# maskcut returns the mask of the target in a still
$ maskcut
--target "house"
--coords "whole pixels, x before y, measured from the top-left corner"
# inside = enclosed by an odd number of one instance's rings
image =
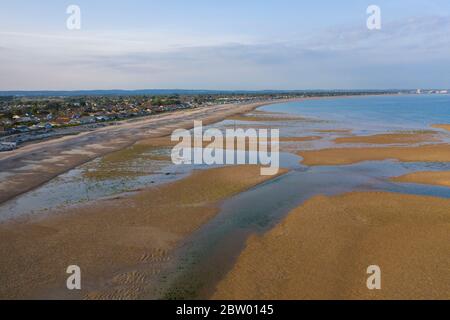
[[[70,119],[66,117],[58,117],[57,119],[53,120],[54,123],[59,125],[63,125],[69,123]]]
[[[15,130],[20,133],[25,133],[30,131],[30,130],[27,126],[21,125],[23,126],[19,126],[15,127]]]
[[[111,119],[107,116],[103,115],[98,115],[100,116],[96,116],[95,119],[98,121],[108,121]]]
[[[32,118],[30,117],[24,116],[26,117],[15,117],[14,120],[15,118],[15,123],[25,123],[32,122]]]
[[[0,152],[5,151],[9,151],[13,150],[17,148],[17,144],[14,142],[0,142]]]
[[[95,117],[91,116],[84,116],[79,119],[79,120],[81,124],[91,124],[96,122],[96,121]]]
[[[77,119],[71,119],[68,123],[68,124],[73,125],[78,125],[82,123]]]
[[[38,125],[34,124],[36,125],[33,125],[27,128],[31,131],[43,130],[42,129],[42,127]]]

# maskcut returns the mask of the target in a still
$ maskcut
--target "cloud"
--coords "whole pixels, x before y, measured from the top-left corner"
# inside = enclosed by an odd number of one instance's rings
[[[385,23],[381,31],[369,31],[363,26],[353,27],[343,26],[281,41],[227,36],[196,36],[184,37],[183,33],[138,33],[86,34],[80,36],[76,33],[49,35],[36,34],[0,33],[0,59],[5,62],[0,68],[0,89],[38,89],[121,88],[165,87],[242,89],[351,88],[426,87],[450,87],[450,49],[450,18],[446,16],[426,16]]]

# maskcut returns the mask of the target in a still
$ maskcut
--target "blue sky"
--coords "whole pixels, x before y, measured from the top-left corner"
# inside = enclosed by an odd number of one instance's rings
[[[429,87],[450,88],[450,2],[446,0],[389,0],[305,1],[295,0],[159,1],[54,1],[6,1],[0,0],[0,90],[95,89],[185,88],[190,89],[302,89],[425,88]],[[381,8],[382,30],[370,31],[366,28],[366,9],[373,3]],[[76,3],[81,9],[81,30],[67,30],[66,25],[66,7]]]

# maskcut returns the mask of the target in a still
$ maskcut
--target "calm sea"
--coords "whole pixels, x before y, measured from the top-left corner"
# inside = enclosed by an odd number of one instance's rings
[[[429,129],[431,124],[450,123],[450,94],[446,95],[405,95],[357,97],[324,99],[308,100],[275,105],[271,105],[260,108],[260,110],[275,112],[282,112],[325,120],[333,121],[336,127],[348,128],[355,129],[354,133],[370,131],[377,131]]]

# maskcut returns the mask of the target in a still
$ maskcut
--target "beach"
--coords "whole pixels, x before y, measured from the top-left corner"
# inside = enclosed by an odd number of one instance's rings
[[[245,1],[140,1],[100,3],[90,2],[5,2],[0,13],[0,173],[0,301],[55,301],[143,300],[150,313],[165,316],[210,318],[218,315],[256,318],[305,313],[303,306],[322,312],[312,300],[345,301],[332,304],[338,309],[352,301],[409,300],[450,300],[450,1],[309,2],[268,0],[259,2]]]
[[[448,191],[433,188],[449,187],[449,170],[442,170],[450,160],[449,146],[446,135],[432,129],[448,130],[448,125],[431,125],[425,129],[371,134],[353,134],[359,129],[322,129],[314,131],[323,134],[332,134],[331,147],[306,149],[296,152],[301,158],[300,163],[308,167],[339,168],[355,168],[355,173],[360,173],[366,162],[368,167],[378,163],[381,177],[381,166],[396,165],[414,168],[408,173],[401,176],[394,176],[390,179],[395,185],[373,182],[381,188],[397,192],[357,191],[340,193],[333,196],[318,195],[310,198],[292,210],[274,227],[262,233],[255,233],[247,239],[245,247],[234,261],[233,265],[225,276],[217,283],[210,298],[216,300],[273,300],[334,299],[343,300],[450,299],[450,293],[450,256],[448,252],[450,217]],[[369,275],[366,270],[373,265],[381,267],[381,290],[369,290],[366,284]],[[422,192],[434,194],[432,190],[442,190],[443,197],[418,195]],[[436,171],[421,171],[419,167],[430,168],[436,166]],[[363,189],[370,188],[368,182]]]
[[[326,165],[341,165],[352,164],[365,161],[393,159],[404,162],[450,162],[450,144],[429,145],[408,147],[369,147],[337,148],[307,151],[302,151],[297,154],[303,158],[302,163],[309,166]]]
[[[290,212],[283,221],[267,234],[251,237],[232,270],[218,285],[212,299],[391,299],[449,299],[450,289],[448,280],[450,276],[448,246],[450,242],[450,200],[428,197],[373,192],[369,193],[352,193],[331,197],[317,196]],[[366,270],[370,265],[379,265],[382,271],[382,290],[368,290],[365,284],[368,277]]]
[[[42,142],[33,143],[13,151],[0,153],[0,165],[2,177],[0,185],[0,203],[37,187],[70,169],[106,154],[126,148],[143,139],[154,137],[163,137],[171,134],[173,130],[183,128],[188,129],[192,128],[194,120],[203,121],[204,125],[217,122],[233,114],[245,113],[265,104],[272,103],[268,101],[264,102],[241,105],[222,105],[182,111],[150,117],[146,119],[123,122],[88,132],[84,132],[74,136],[68,136]]]
[[[259,175],[259,166],[232,166],[196,172],[187,178],[176,182],[144,190],[133,195],[100,201],[54,213],[48,216],[7,223],[0,225],[0,254],[3,258],[0,267],[0,277],[2,284],[0,291],[0,298],[93,298],[129,299],[133,298],[158,297],[158,292],[147,292],[151,277],[157,276],[162,263],[170,259],[170,251],[185,237],[203,224],[217,213],[219,201],[243,191],[271,178]],[[83,290],[72,294],[65,289],[66,267],[76,262],[86,271]]]
[[[427,184],[442,186],[446,187],[450,187],[450,171],[422,171],[420,172],[416,172],[397,177],[396,177],[391,180],[398,182],[412,183]]]
[[[5,284],[0,290],[0,298],[24,299],[241,299],[446,299],[450,297],[448,244],[450,239],[449,192],[450,152],[447,131],[431,124],[420,127],[361,129],[366,124],[339,121],[304,111],[282,112],[287,108],[325,102],[336,108],[334,99],[305,100],[218,107],[209,112],[191,110],[135,122],[86,134],[91,139],[88,145],[83,135],[26,146],[0,161],[13,166],[2,181],[2,186],[14,200],[5,202],[0,211],[13,217],[0,222],[0,281]],[[186,167],[182,170],[171,167],[170,151],[174,144],[168,135],[176,128],[191,128],[193,119],[224,129],[231,128],[257,128],[280,129],[280,170],[276,176],[261,176],[259,165]],[[81,291],[67,291],[65,269],[72,264],[80,265],[83,273],[83,286]],[[382,291],[371,291],[365,286],[369,265],[379,265],[382,270]],[[403,99],[395,97],[336,99],[342,104],[385,99]],[[110,136],[114,141],[97,141],[97,134]],[[36,190],[22,194],[26,186]],[[45,157],[41,160],[29,160],[33,156]]]
[[[366,136],[355,136],[338,138],[333,141],[337,144],[373,144],[377,145],[396,144],[405,144],[418,143],[439,141],[436,132],[432,131],[428,132],[417,132],[399,133],[381,134]]]

